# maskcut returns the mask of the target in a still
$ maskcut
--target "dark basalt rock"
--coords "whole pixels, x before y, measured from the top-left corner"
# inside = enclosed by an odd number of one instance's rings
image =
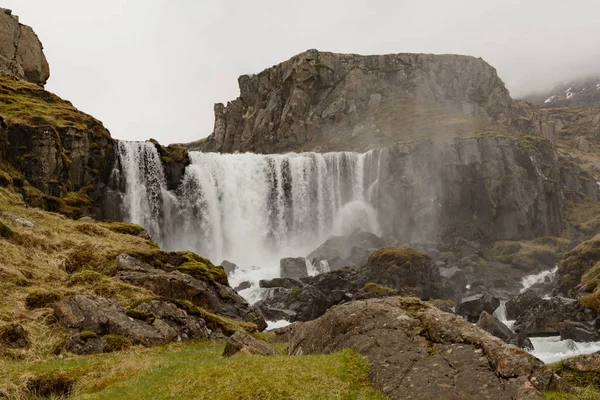
[[[466,319],[470,322],[475,323],[477,322],[481,313],[485,311],[491,315],[500,304],[500,301],[489,293],[482,293],[471,296],[462,299],[456,308],[456,313]]]
[[[559,297],[554,297],[550,299],[543,299],[527,308],[524,312],[520,314],[513,326],[514,331],[520,334],[531,335],[538,335],[559,334],[559,323],[571,319],[577,314],[578,306],[576,300]]]
[[[570,321],[562,321],[557,324],[557,329],[560,334],[562,340],[570,339],[576,342],[591,342],[600,340],[600,334],[591,324],[584,322]]]
[[[527,336],[522,335],[518,335],[513,332],[503,323],[492,315],[485,311],[484,310],[481,314],[476,326],[503,340],[505,342],[509,344],[513,344],[521,348],[528,350],[534,350],[533,345]]]
[[[508,320],[515,320],[524,312],[531,306],[542,300],[542,298],[536,294],[536,292],[532,290],[528,290],[512,298],[505,303],[506,309],[506,316]]]
[[[284,258],[280,260],[280,277],[285,278],[297,279],[308,276],[308,273],[306,263],[306,259],[301,257],[296,258]]]

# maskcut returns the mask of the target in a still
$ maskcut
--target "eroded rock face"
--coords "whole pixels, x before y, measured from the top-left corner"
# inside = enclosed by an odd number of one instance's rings
[[[495,122],[541,136],[552,136],[553,126],[533,109],[529,109],[512,100],[494,68],[481,59],[461,55],[396,54],[369,56],[330,53],[309,50],[256,75],[239,77],[240,97],[224,105],[216,104],[214,131],[208,139],[195,147],[206,151],[274,153],[302,149],[348,150],[349,144],[355,150],[367,150],[381,138],[403,137],[411,124],[402,124],[402,119],[390,115],[390,109],[399,115],[411,118],[420,111],[439,108],[438,112],[446,112],[485,122]]]
[[[209,311],[217,313],[233,319],[255,323],[260,331],[264,330],[267,325],[261,313],[238,294],[231,288],[214,281],[209,282],[196,279],[189,275],[175,270],[169,272],[155,268],[128,255],[124,254],[118,256],[118,271],[116,278],[135,286],[143,287],[160,296],[191,301],[192,303]]]
[[[531,306],[543,299],[532,290],[528,290],[523,292],[507,301],[505,305],[506,307],[506,316],[508,320],[515,320],[524,312]]]
[[[371,363],[371,378],[376,386],[392,399],[541,399],[540,391],[552,389],[558,387],[558,378],[538,360],[521,349],[511,346],[468,323],[458,316],[443,312],[416,299],[404,298],[388,298],[351,302],[331,309],[319,319],[298,325],[292,329],[289,350],[292,355],[330,353],[349,347],[367,357]]]
[[[54,315],[59,322],[66,327],[68,331],[77,334],[67,344],[69,350],[83,354],[89,354],[102,351],[104,347],[94,338],[82,338],[77,332],[87,331],[92,332],[99,336],[109,335],[120,335],[130,340],[132,344],[153,345],[163,344],[176,340],[208,337],[205,321],[199,317],[189,315],[168,302],[153,301],[139,305],[136,309],[136,316],[147,316],[144,320],[130,317],[122,307],[113,301],[103,298],[95,298],[78,295],[71,298],[57,302],[54,306]]]
[[[44,86],[50,75],[48,63],[43,52],[43,46],[31,27],[19,23],[18,17],[12,14],[11,10],[0,8],[0,46],[0,73],[29,81],[38,85]]]

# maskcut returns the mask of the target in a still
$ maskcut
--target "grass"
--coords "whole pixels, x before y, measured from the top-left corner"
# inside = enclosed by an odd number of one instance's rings
[[[536,239],[528,241],[501,241],[495,242],[489,252],[491,259],[502,263],[519,265],[530,266],[534,269],[541,264],[544,265],[555,265],[567,249],[569,244],[569,240],[563,238],[553,237],[541,237]]]
[[[109,298],[127,308],[133,304],[156,297],[148,290],[130,285],[109,276],[114,269],[116,255],[123,253],[135,253],[160,256],[157,262],[168,262],[172,256],[183,265],[190,265],[196,269],[202,264],[207,268],[205,279],[215,276],[222,281],[221,268],[213,265],[210,261],[191,253],[169,253],[160,251],[154,242],[131,234],[129,225],[118,224],[108,225],[119,229],[106,229],[106,224],[74,221],[61,215],[25,206],[22,196],[6,188],[0,188],[0,210],[5,211],[34,222],[35,228],[26,228],[9,219],[0,218],[0,222],[13,234],[0,236],[0,326],[15,323],[22,325],[29,334],[31,345],[27,349],[10,351],[0,350],[0,357],[19,358],[32,361],[59,351],[64,343],[65,335],[62,327],[48,323],[52,313],[50,306],[57,300],[80,294]],[[252,331],[253,328],[194,307],[195,312],[208,319],[214,327],[223,326],[229,330],[246,329]],[[123,231],[122,226],[129,227]]]
[[[101,123],[90,116],[77,110],[70,102],[66,101],[36,85],[22,80],[2,75],[0,79],[0,113],[9,125],[16,124],[21,124],[29,126],[39,126],[72,127],[79,130],[96,130],[103,135],[108,135],[108,131],[102,128]]]
[[[559,288],[561,292],[566,294],[577,285],[581,283],[590,292],[595,291],[598,285],[598,278],[600,270],[592,271],[596,269],[600,260],[600,235],[597,235],[589,240],[583,242],[565,255],[559,266],[558,274],[562,277],[559,283]],[[600,297],[600,292],[597,296]]]
[[[0,379],[17,400],[25,398],[24,382],[28,379],[49,376],[68,376],[74,380],[70,399],[129,399],[133,398],[172,399],[301,399],[386,399],[383,395],[372,387],[368,377],[369,364],[366,359],[349,349],[327,355],[291,356],[284,355],[270,356],[238,355],[228,358],[221,357],[225,344],[214,342],[196,341],[149,348],[134,347],[119,353],[102,354],[90,356],[72,356],[65,358],[52,357],[33,364],[16,361],[0,361]]]
[[[554,392],[544,393],[544,400],[595,400],[600,398],[600,371],[580,371],[569,367],[565,362],[567,359],[548,365],[555,373],[561,377],[563,381],[578,389],[572,393]],[[575,359],[579,357],[578,355]]]

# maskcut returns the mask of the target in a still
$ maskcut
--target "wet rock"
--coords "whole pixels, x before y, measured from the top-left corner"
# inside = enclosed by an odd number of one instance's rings
[[[115,277],[131,285],[143,287],[160,296],[171,298],[187,300],[209,311],[234,319],[255,323],[259,330],[264,330],[267,324],[260,312],[231,288],[215,281],[205,281],[196,279],[189,275],[176,270],[168,272],[158,269],[131,257],[121,254],[118,258],[119,270]]]
[[[562,321],[557,324],[557,329],[560,334],[562,340],[571,339],[576,342],[592,342],[600,340],[600,334],[589,324],[584,322],[570,321]]]
[[[284,319],[291,322],[298,321],[308,321],[316,318],[322,315],[328,308],[327,298],[323,293],[311,285],[306,285],[301,288],[291,288],[293,289],[278,288],[270,289],[267,293],[264,299],[259,301],[254,305],[270,320],[279,320]]]
[[[351,302],[331,309],[319,319],[303,323],[292,329],[288,353],[295,355],[330,353],[346,348],[351,348],[365,356],[371,364],[370,375],[375,385],[391,399],[492,399],[496,400],[509,399],[541,398],[539,391],[556,389],[559,385],[557,378],[543,363],[521,349],[511,346],[468,323],[458,316],[440,311],[433,307],[414,299],[400,298],[388,298]]]
[[[521,348],[528,350],[533,350],[533,346],[530,339],[523,335],[518,335],[513,332],[503,323],[492,315],[485,311],[484,310],[481,314],[476,326],[497,337],[509,344],[513,344]]]
[[[308,276],[308,273],[306,263],[306,259],[301,257],[296,258],[284,258],[280,260],[280,277],[284,278],[288,278],[297,279]]]
[[[273,347],[273,346],[264,341],[256,339],[245,332],[238,331],[229,337],[222,355],[225,357],[229,357],[239,353],[239,354],[252,355],[274,355],[278,353]]]
[[[303,283],[295,279],[287,278],[276,278],[269,280],[260,280],[258,285],[262,288],[277,288],[277,287],[290,289],[303,287],[304,285]]]
[[[233,289],[237,292],[250,288],[253,285],[248,281],[244,281],[242,282]]]
[[[28,335],[24,328],[18,324],[12,323],[0,327],[0,344],[1,344],[10,348],[26,348],[29,344]]]
[[[576,300],[559,297],[554,297],[550,299],[543,299],[527,308],[524,312],[520,314],[513,326],[514,331],[521,334],[530,335],[559,334],[558,323],[571,319],[577,312],[578,307]]]
[[[226,260],[224,260],[221,264],[225,271],[228,276],[234,272],[237,267],[237,265],[233,263]]]
[[[538,302],[542,300],[542,298],[536,294],[536,292],[532,290],[528,290],[512,298],[505,303],[506,309],[506,316],[508,320],[515,320],[528,308]]]
[[[475,323],[478,321],[479,317],[484,310],[491,315],[500,304],[500,301],[489,293],[481,293],[469,297],[463,298],[456,308],[456,313],[466,319],[470,322]]]
[[[365,265],[370,254],[377,249],[386,246],[386,242],[383,239],[372,233],[358,230],[347,236],[332,236],[307,256],[308,259],[325,260],[328,262],[329,266],[332,271],[343,268],[358,268]]]

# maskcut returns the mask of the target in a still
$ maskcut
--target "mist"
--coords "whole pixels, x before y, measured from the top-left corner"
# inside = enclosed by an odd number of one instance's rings
[[[208,136],[213,130],[213,103],[230,101],[238,96],[237,77],[242,74],[256,73],[307,49],[348,53],[375,54],[408,52],[429,53],[457,53],[481,57],[494,66],[514,97],[547,90],[559,82],[599,72],[600,58],[600,3],[593,1],[510,1],[370,1],[307,1],[294,3],[273,1],[185,1],[169,2],[165,0],[84,2],[73,0],[50,2],[46,0],[6,0],[3,7],[11,8],[24,24],[32,26],[44,45],[52,73],[46,88],[73,102],[75,106],[103,121],[116,139],[145,140],[152,137],[164,143],[193,141]]]

